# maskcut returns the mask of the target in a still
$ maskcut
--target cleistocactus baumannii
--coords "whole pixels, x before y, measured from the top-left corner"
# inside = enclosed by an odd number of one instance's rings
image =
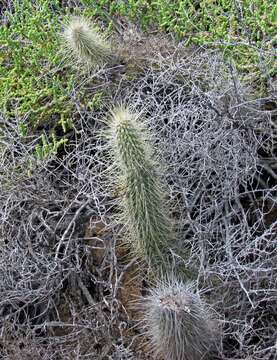
[[[145,127],[143,126],[141,117],[137,114],[132,113],[126,108],[120,107],[113,110],[109,125],[109,138],[115,166],[117,170],[118,187],[122,189],[122,193],[119,198],[124,222],[128,227],[129,236],[135,253],[140,256],[153,266],[161,266],[165,264],[165,254],[168,248],[168,244],[172,237],[172,226],[166,211],[166,199],[160,179],[157,173],[158,166],[151,148]]]
[[[142,299],[141,303],[143,310],[143,323],[145,327],[146,335],[150,341],[151,349],[156,357],[168,360],[199,360],[210,359],[209,354],[214,351],[215,339],[215,325],[212,319],[211,313],[206,304],[204,304],[197,293],[195,293],[193,284],[185,284],[175,280],[160,282],[156,287],[151,289],[148,297]]]
[[[92,24],[86,19],[82,17],[72,17],[64,27],[64,31],[62,35],[65,41],[64,45],[68,53],[68,56],[76,59],[80,63],[88,65],[101,65],[108,62],[112,59],[112,53],[111,48],[109,44],[100,34],[93,24]]]

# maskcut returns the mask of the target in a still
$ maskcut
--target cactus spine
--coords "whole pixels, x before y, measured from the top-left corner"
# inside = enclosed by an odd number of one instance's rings
[[[112,111],[112,116],[110,124],[110,138],[114,156],[115,164],[118,170],[121,187],[124,191],[121,203],[125,220],[129,228],[129,232],[134,250],[152,265],[164,263],[164,256],[167,242],[171,239],[171,226],[165,210],[165,199],[160,181],[156,173],[157,165],[153,159],[153,154],[145,137],[145,131],[139,122],[139,116],[131,113],[128,110],[121,107]]]
[[[109,45],[89,21],[81,17],[72,17],[64,29],[63,37],[65,41],[65,46],[69,52],[69,56],[74,56],[78,62],[85,64],[90,65],[102,64],[108,62],[112,57],[111,49]]]
[[[147,335],[150,340],[151,347],[157,357],[161,357],[168,360],[203,360],[214,345],[214,336],[213,323],[211,319],[210,313],[199,297],[193,290],[193,284],[186,285],[176,281],[167,281],[150,290],[150,295],[142,301],[144,313],[143,318]]]

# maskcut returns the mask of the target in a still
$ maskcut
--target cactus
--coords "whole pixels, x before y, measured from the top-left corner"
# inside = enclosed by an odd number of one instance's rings
[[[152,265],[165,264],[165,255],[166,245],[171,238],[171,225],[165,209],[165,198],[162,185],[156,172],[158,167],[146,137],[146,130],[142,125],[138,115],[133,114],[125,108],[121,107],[114,110],[109,124],[110,128],[109,134],[111,146],[113,151],[115,165],[118,171],[119,186],[123,191],[123,195],[120,200],[124,221],[128,225],[130,238],[135,254],[142,256],[146,261]]]
[[[150,295],[142,300],[143,312],[143,322],[145,326],[146,334],[150,341],[151,348],[157,358],[162,358],[168,360],[201,360],[206,359],[206,355],[211,351],[214,346],[214,339],[215,335],[214,326],[214,322],[207,307],[200,299],[193,289],[194,287],[192,283],[184,285],[183,283],[174,280],[159,283],[156,288],[150,289]]]
[[[102,37],[92,24],[90,24],[88,20],[81,17],[72,17],[64,29],[63,38],[65,41],[65,46],[68,51],[69,56],[73,56],[81,63],[89,65],[103,64],[111,60],[112,56],[111,49],[109,45]]]

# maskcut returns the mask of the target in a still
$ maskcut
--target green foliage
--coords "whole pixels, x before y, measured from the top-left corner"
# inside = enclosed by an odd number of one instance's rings
[[[171,1],[163,0],[155,0],[150,2],[145,0],[114,1],[110,0],[102,0],[97,2],[99,10],[105,6],[111,14],[118,14],[126,16],[141,23],[145,29],[156,23],[160,29],[167,30],[173,32],[180,38],[186,36],[191,37],[191,40],[201,44],[206,43],[211,40],[222,39],[234,39],[243,36],[257,42],[275,34],[276,16],[277,7],[272,1],[266,0],[259,0],[254,2],[251,0],[240,1],[226,0],[201,0],[197,1],[189,0],[175,0]],[[87,5],[92,5],[94,0],[87,0],[83,2]]]
[[[89,110],[95,110],[100,109],[103,102],[103,92],[98,92],[93,96],[92,100],[90,100],[86,101],[86,105]]]
[[[124,214],[124,220],[129,228],[130,237],[135,253],[139,254],[148,262],[152,265],[160,265],[164,263],[166,245],[172,238],[170,222],[165,209],[165,199],[159,179],[156,172],[157,165],[153,159],[153,154],[143,134],[145,130],[140,127],[138,116],[130,113],[127,109],[119,108],[112,111],[112,118],[110,124],[110,141],[115,163],[118,169],[119,179],[119,184],[125,193],[120,198]]]
[[[268,76],[273,77],[276,73],[273,58],[267,57],[265,52],[256,51],[261,47],[266,51],[274,48],[277,8],[273,1],[265,0],[252,1],[214,0],[175,0],[171,1],[163,0],[150,1],[142,0],[115,1],[107,0],[81,0],[80,6],[72,8],[67,2],[64,6],[59,0],[13,0],[11,9],[3,14],[0,29],[0,111],[11,117],[27,117],[29,122],[22,131],[22,136],[37,128],[46,127],[51,131],[60,126],[65,133],[71,127],[74,120],[74,104],[70,97],[76,81],[76,74],[72,69],[63,67],[60,37],[61,19],[67,19],[73,14],[104,23],[108,29],[117,28],[117,19],[124,16],[139,24],[146,30],[155,28],[175,34],[178,39],[185,40],[187,44],[214,45],[221,47],[226,55],[232,58],[237,66],[246,73],[253,74],[262,92],[266,91]],[[88,108],[94,108],[101,99],[93,99]],[[81,93],[80,98],[90,98],[85,94]],[[270,74],[264,70],[264,65],[270,70]],[[253,75],[247,80],[253,82]]]
[[[31,127],[59,120],[62,113],[64,117],[70,117],[72,106],[69,101],[67,95],[72,87],[73,76],[68,72],[63,72],[59,67],[61,59],[57,34],[60,30],[58,8],[59,10],[59,1],[51,0],[32,2],[28,0],[15,0],[13,12],[6,13],[8,24],[0,26],[0,45],[2,49],[0,57],[0,110],[8,116],[17,116],[22,117],[28,114]]]
[[[260,0],[256,1],[248,0],[243,1],[233,0],[201,0],[197,1],[189,0],[175,0],[171,1],[163,0],[155,0],[151,1],[141,0],[116,1],[108,0],[99,0],[96,7],[100,14],[105,7],[110,15],[125,16],[138,23],[146,30],[150,28],[157,27],[161,30],[175,34],[178,40],[184,40],[186,44],[209,45],[214,45],[222,48],[227,56],[231,56],[235,61],[236,65],[243,71],[256,71],[260,76],[261,71],[259,67],[261,61],[259,52],[255,48],[263,48],[263,50],[268,50],[273,49],[274,34],[276,36],[277,14],[277,6],[273,1],[267,0]],[[93,0],[83,1],[87,6],[94,4]],[[276,72],[276,68],[272,70],[272,77]]]
[[[42,133],[41,140],[41,144],[37,144],[35,148],[36,157],[40,160],[43,160],[48,157],[52,155],[56,155],[59,148],[63,145],[67,143],[67,139],[63,139],[57,140],[55,134],[53,134],[55,133],[51,134],[51,141],[48,140],[46,136]]]

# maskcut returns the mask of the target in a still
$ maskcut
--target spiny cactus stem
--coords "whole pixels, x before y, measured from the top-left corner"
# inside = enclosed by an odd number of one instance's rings
[[[111,48],[110,46],[99,33],[95,28],[87,19],[80,17],[72,17],[68,23],[65,27],[63,35],[63,38],[65,42],[65,47],[68,52],[70,57],[74,56],[78,62],[89,65],[95,65],[102,64],[108,62],[113,58]]]
[[[147,337],[150,339],[151,347],[156,356],[161,356],[165,359],[170,360],[203,360],[208,352],[213,348],[215,337],[214,325],[209,311],[207,307],[195,292],[192,284],[184,284],[175,280],[169,281],[162,281],[154,288],[150,290],[150,295],[142,301],[144,316],[144,321]]]
[[[167,247],[166,244],[171,238],[171,227],[164,206],[164,195],[160,180],[156,172],[157,165],[153,159],[152,152],[149,148],[149,144],[144,138],[144,131],[138,123],[138,117],[123,108],[113,110],[110,126],[111,130],[111,142],[114,154],[114,158],[125,190],[124,196],[121,202],[124,214],[124,218],[129,226],[129,231],[135,251],[140,253],[143,256],[152,264],[163,263]]]

